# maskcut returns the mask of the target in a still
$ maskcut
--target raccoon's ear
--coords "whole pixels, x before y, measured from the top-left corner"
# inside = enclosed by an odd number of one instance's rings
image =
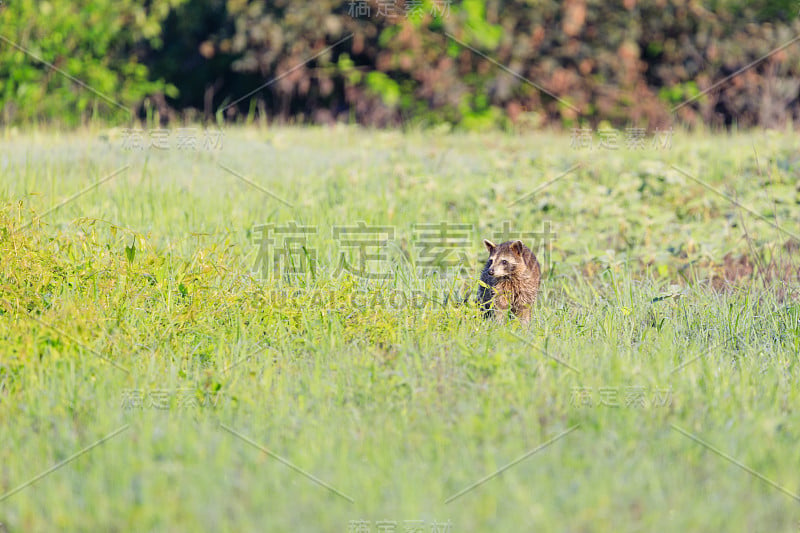
[[[524,248],[523,242],[519,240],[515,240],[510,246],[513,252],[521,256]]]
[[[489,253],[492,254],[496,248],[496,245],[492,242],[486,239],[485,238],[483,242]]]

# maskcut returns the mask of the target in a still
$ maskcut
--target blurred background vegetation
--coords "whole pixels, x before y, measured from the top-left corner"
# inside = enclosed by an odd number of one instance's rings
[[[219,121],[242,122],[261,120],[301,123],[353,122],[371,126],[450,124],[460,128],[598,125],[603,123],[654,128],[677,122],[687,126],[783,127],[800,122],[800,40],[800,0],[625,0],[610,2],[595,0],[319,0],[315,1],[179,0],[4,0],[0,9],[0,119],[4,126],[48,122],[72,127],[94,121],[120,125],[143,119],[159,122]],[[766,58],[703,95],[707,89],[768,54]],[[494,61],[519,74],[517,78]]]

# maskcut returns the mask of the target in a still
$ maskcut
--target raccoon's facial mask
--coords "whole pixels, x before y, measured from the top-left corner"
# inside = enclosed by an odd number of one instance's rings
[[[516,268],[516,263],[513,257],[509,254],[495,254],[494,256],[490,256],[489,263],[489,275],[496,278],[504,278],[512,275]]]
[[[513,249],[507,246],[501,246],[499,247],[490,241],[484,239],[484,243],[490,255],[487,264],[489,275],[496,278],[504,278],[510,276],[516,270],[519,259],[515,254]]]

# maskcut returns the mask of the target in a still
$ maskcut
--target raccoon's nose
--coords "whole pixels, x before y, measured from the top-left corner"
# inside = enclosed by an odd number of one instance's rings
[[[492,268],[490,268],[488,272],[490,276],[494,276],[494,269]]]

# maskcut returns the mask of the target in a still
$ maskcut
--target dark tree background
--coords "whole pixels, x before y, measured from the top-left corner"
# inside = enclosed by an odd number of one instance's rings
[[[75,124],[93,120],[117,122],[130,119],[246,121],[266,118],[271,121],[328,123],[342,120],[375,126],[450,123],[465,128],[587,124],[635,125],[654,128],[678,122],[690,126],[782,127],[800,121],[800,0],[757,1],[623,0],[614,3],[597,0],[420,0],[320,0],[316,1],[176,0],[143,3],[126,0],[22,0],[3,4],[0,13],[0,118],[6,124],[42,121]],[[53,68],[84,82],[91,91]]]

